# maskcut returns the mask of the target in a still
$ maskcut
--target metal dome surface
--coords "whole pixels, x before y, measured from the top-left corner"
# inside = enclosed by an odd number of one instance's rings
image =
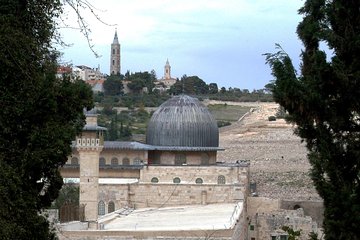
[[[163,103],[153,114],[148,124],[146,138],[146,143],[155,146],[174,146],[197,147],[219,147],[219,131],[215,120],[207,108],[195,98],[185,95],[178,95],[180,96],[175,96]]]

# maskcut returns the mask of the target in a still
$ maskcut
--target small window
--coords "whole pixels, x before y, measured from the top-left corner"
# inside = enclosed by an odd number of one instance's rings
[[[101,157],[99,159],[99,166],[105,166],[106,165],[106,161],[105,158]]]
[[[225,176],[221,175],[219,176],[218,177],[218,182],[217,180],[218,184],[225,184],[226,183],[225,178]]]
[[[123,157],[122,164],[125,165],[130,165],[130,161],[129,158],[125,157],[124,159]]]
[[[158,183],[159,181],[160,180],[156,177],[153,177],[151,180],[152,183]]]
[[[101,200],[98,204],[98,215],[105,215],[105,203],[102,201]]]
[[[198,178],[195,180],[196,184],[202,184],[203,183],[203,179],[202,178]]]
[[[254,225],[250,225],[250,230],[253,231],[254,231]]]
[[[113,201],[110,201],[108,204],[108,213],[114,212],[115,210],[115,205]]]
[[[173,180],[173,183],[179,184],[181,181],[179,177],[175,177]]]
[[[113,48],[112,53],[115,54],[115,49],[114,50]]]
[[[252,237],[251,240],[256,240],[256,239]]]
[[[73,157],[71,160],[71,165],[78,165],[79,163],[79,161],[77,157]]]
[[[115,60],[112,60],[112,65],[115,65]]]
[[[288,238],[288,236],[286,235],[280,235],[280,240],[287,240]]]
[[[111,159],[111,165],[114,166],[119,164],[118,159],[115,157]]]
[[[271,240],[276,240],[276,236],[271,236]]]
[[[134,165],[141,165],[142,160],[139,158],[135,158],[134,161]]]

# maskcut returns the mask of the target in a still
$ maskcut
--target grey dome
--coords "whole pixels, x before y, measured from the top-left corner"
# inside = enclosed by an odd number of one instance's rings
[[[190,97],[186,95],[178,95],[180,96],[175,96],[163,103],[154,113],[148,124],[146,138],[146,143],[155,146],[174,146],[197,147],[218,147],[219,143],[219,131],[215,120],[207,108],[195,98]]]

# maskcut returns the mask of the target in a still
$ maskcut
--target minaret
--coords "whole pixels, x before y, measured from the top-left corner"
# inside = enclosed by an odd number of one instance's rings
[[[110,68],[110,75],[117,75],[121,73],[120,58],[121,54],[120,53],[120,45],[118,40],[117,31],[116,29],[114,37],[113,42],[111,45],[111,49]]]
[[[169,63],[168,59],[167,59],[164,69],[164,79],[171,79],[171,67]]]
[[[97,228],[98,208],[98,190],[99,186],[98,182],[99,178],[99,157],[102,150],[104,141],[103,138],[103,131],[107,129],[97,125],[97,116],[94,112],[90,111],[86,113],[86,124],[81,135],[76,138],[76,148],[79,154],[80,170],[80,206],[84,206],[84,220],[89,223],[89,228],[95,229]]]

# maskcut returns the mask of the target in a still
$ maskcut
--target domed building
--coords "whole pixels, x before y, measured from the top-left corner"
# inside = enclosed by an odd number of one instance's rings
[[[154,150],[149,152],[149,157],[148,164],[193,165],[207,165],[216,163],[216,151],[223,150],[219,148],[219,133],[216,121],[206,107],[195,98],[190,97],[186,95],[182,95],[173,97],[161,105],[154,113],[149,121],[146,136],[146,144],[153,146]]]
[[[185,95],[173,97],[162,104],[154,113],[148,124],[146,136],[146,143],[135,142],[103,141],[102,134],[104,128],[97,126],[95,116],[92,112],[87,114],[87,122],[82,135],[77,137],[73,145],[73,152],[67,163],[62,169],[62,174],[64,178],[78,179],[80,188],[80,203],[84,208],[84,221],[88,223],[88,228],[99,229],[99,223],[105,230],[120,231],[116,226],[120,226],[115,214],[111,225],[102,221],[102,216],[114,212],[118,213],[128,208],[133,210],[147,208],[160,209],[165,207],[194,206],[201,206],[216,207],[220,205],[224,212],[228,208],[230,216],[226,216],[226,223],[219,225],[219,234],[227,231],[236,232],[244,237],[246,224],[242,224],[245,220],[244,206],[248,191],[249,163],[236,159],[231,163],[222,163],[217,160],[217,151],[223,150],[219,145],[219,132],[216,122],[211,114],[205,106],[195,98]],[[201,229],[216,229],[212,223],[208,226],[201,225]],[[195,219],[202,214],[193,213],[191,217]],[[139,234],[143,236],[151,236],[149,232]],[[173,235],[169,233],[161,236],[168,237]],[[127,220],[120,217],[122,224]],[[190,237],[190,229],[181,229],[186,230]],[[193,232],[194,236],[198,236],[199,232]],[[132,231],[133,237],[138,233]],[[239,236],[235,239],[245,239]]]

